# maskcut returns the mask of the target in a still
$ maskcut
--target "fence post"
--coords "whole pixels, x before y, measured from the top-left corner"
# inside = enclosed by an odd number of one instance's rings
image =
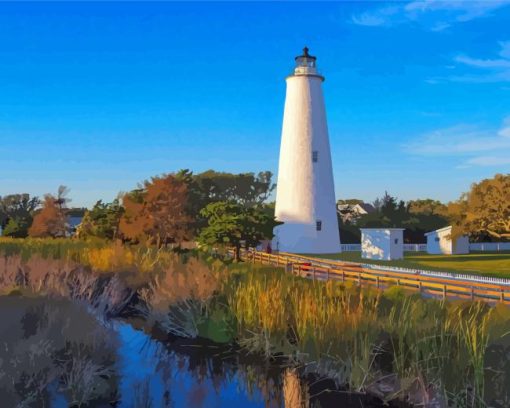
[[[420,281],[418,281],[419,292],[421,293],[422,291],[422,282]]]
[[[447,289],[446,285],[443,285],[443,299],[446,299],[447,295]]]
[[[471,287],[471,300],[474,301],[475,297],[474,287],[472,285]]]
[[[378,289],[380,286],[379,276],[376,276],[376,283]]]
[[[330,272],[331,267],[330,269],[329,267],[326,269],[327,273],[327,280],[329,280]]]
[[[342,282],[345,282],[345,275],[343,267],[342,270]]]
[[[501,302],[504,302],[505,300],[505,295],[504,290],[505,289],[501,288],[500,299]]]

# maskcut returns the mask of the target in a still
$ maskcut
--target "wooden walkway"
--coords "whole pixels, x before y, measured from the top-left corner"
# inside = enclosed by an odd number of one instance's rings
[[[255,251],[247,251],[242,254],[242,258],[248,262],[256,262],[285,268],[287,272],[317,280],[329,280],[352,281],[360,285],[368,284],[381,288],[397,285],[414,290],[423,294],[446,298],[461,298],[474,300],[478,299],[493,302],[503,302],[510,305],[510,285],[481,282],[451,277],[428,276],[419,272],[414,273],[399,271],[385,270],[382,266],[372,269],[366,265],[309,257],[287,253],[271,254]]]

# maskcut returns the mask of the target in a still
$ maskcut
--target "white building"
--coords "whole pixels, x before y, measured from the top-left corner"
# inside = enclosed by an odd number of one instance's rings
[[[325,78],[318,73],[316,66],[316,58],[308,54],[308,50],[305,46],[303,55],[296,57],[296,65],[293,73],[286,78],[287,86],[280,150],[275,212],[276,218],[285,223],[275,228],[273,246],[275,250],[298,253],[336,253],[341,251],[329,140],[324,100],[321,86]]]
[[[403,228],[361,228],[361,251],[363,259],[384,260],[390,260],[403,259],[404,250],[403,249]]]
[[[356,222],[361,216],[366,215],[375,211],[374,207],[370,204],[366,203],[359,203],[355,204],[337,204],[337,210],[342,220],[345,224],[347,222],[355,224]]]
[[[454,240],[451,239],[452,227],[448,226],[425,234],[427,241],[427,253],[432,254],[443,254],[447,255],[456,254],[465,254],[469,253],[469,238],[466,236],[462,236]]]

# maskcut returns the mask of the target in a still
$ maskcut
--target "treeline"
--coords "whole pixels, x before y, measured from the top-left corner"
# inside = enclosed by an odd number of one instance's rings
[[[273,227],[277,224],[274,219],[274,208],[265,202],[274,189],[271,172],[233,174],[211,171],[195,174],[188,170],[182,170],[176,173],[159,176],[145,181],[132,191],[119,194],[119,198],[109,203],[98,201],[91,209],[86,211],[82,220],[76,231],[76,236],[82,239],[99,238],[152,245],[180,247],[184,242],[195,241],[208,246],[225,244],[240,249],[241,245],[254,245],[264,239],[271,239]],[[67,207],[69,190],[62,186],[55,195],[47,194],[43,200],[24,194],[7,196],[0,200],[1,223],[4,235],[15,237],[64,237],[69,235],[69,216],[74,212]]]
[[[69,192],[68,188],[64,186],[60,186],[56,194],[46,194],[42,200],[37,197],[32,197],[26,193],[8,195],[0,198],[0,224],[2,235],[17,238],[24,238],[28,236],[37,237],[64,237],[69,235],[70,230],[69,217],[74,216],[80,216],[84,214],[87,209],[79,208],[68,208],[68,204],[71,200],[67,196]]]
[[[456,236],[469,235],[472,241],[501,241],[510,240],[510,174],[496,174],[495,177],[471,185],[470,191],[463,193],[458,200],[446,203],[430,199],[413,200],[406,202],[386,193],[372,203],[373,211],[357,217],[352,217],[352,222],[339,220],[342,241],[346,243],[360,242],[360,228],[392,227],[405,228],[404,235],[405,242],[418,243],[425,241],[424,233],[449,225],[453,226],[452,235]],[[362,200],[346,200],[340,203],[351,204],[361,204]]]
[[[278,224],[274,218],[274,204],[266,202],[274,189],[271,172],[232,174],[210,170],[196,175],[187,169],[175,173],[154,177],[142,183],[135,190],[119,194],[118,198],[108,204],[100,200],[89,210],[85,210],[83,219],[76,232],[76,236],[83,239],[97,238],[152,245],[179,247],[184,243],[192,241],[205,246],[233,246],[239,250],[242,244],[255,245],[262,240],[271,239],[274,226]],[[406,242],[418,243],[424,241],[424,233],[452,224],[454,235],[468,234],[473,241],[510,240],[510,174],[498,174],[493,178],[473,184],[469,192],[465,193],[457,200],[446,204],[432,199],[413,200],[406,202],[386,193],[372,203],[372,210],[367,214],[351,217],[339,217],[342,243],[360,242],[360,228],[391,227],[405,228],[404,237]],[[0,197],[0,225],[5,236],[18,237],[64,237],[70,235],[70,216],[80,215],[84,210],[69,208],[68,188],[61,186],[55,195],[47,194],[41,199],[25,194],[17,194]],[[361,204],[362,200],[347,200],[342,203]]]
[[[406,202],[385,192],[383,196],[375,200],[371,205],[372,212],[358,216],[354,216],[348,221],[339,216],[339,223],[342,242],[347,243],[359,243],[361,238],[360,228],[377,228],[381,227],[392,228],[405,228],[404,233],[404,241],[408,243],[418,243],[425,242],[425,238],[424,233],[438,229],[449,224],[448,211],[448,205],[436,200],[428,199],[413,200]],[[347,200],[346,204],[357,204],[362,200]]]

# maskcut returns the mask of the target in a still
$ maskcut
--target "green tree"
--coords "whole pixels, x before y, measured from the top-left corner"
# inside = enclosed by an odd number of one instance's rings
[[[207,225],[207,221],[201,214],[201,210],[211,203],[222,201],[234,201],[239,203],[245,207],[250,207],[263,205],[276,186],[271,182],[272,177],[272,173],[268,171],[256,174],[252,173],[245,173],[235,174],[210,170],[196,174],[186,169],[176,172],[175,177],[186,184],[188,188],[188,198],[186,210],[188,214],[193,220],[193,229],[196,234]]]
[[[404,235],[405,242],[410,242],[414,243],[425,242],[424,233],[446,226],[448,223],[445,213],[446,206],[438,201],[430,199],[416,200],[405,202],[385,192],[384,196],[375,200],[374,205],[377,211],[361,216],[357,221],[356,226],[362,228],[378,228],[376,227],[390,228],[394,227],[405,228]]]
[[[78,227],[76,233],[79,238],[85,238],[94,237],[111,240],[117,237],[120,219],[125,209],[120,204],[118,199],[116,199],[110,203],[103,203],[102,200],[97,201],[92,209],[86,211],[81,223]]]
[[[385,227],[389,228],[394,227],[401,227],[403,222],[408,216],[406,205],[403,201],[399,202],[397,198],[385,192],[384,196],[375,200],[373,204],[375,211],[361,216],[355,224],[361,228],[370,228]]]
[[[240,250],[243,244],[247,247],[252,246],[256,246],[261,240],[273,238],[273,228],[281,223],[276,221],[274,217],[267,210],[260,206],[247,208],[240,204],[233,202],[227,202],[223,201],[208,204],[201,212],[202,216],[207,219],[207,226],[203,228],[198,238],[199,244],[209,247],[215,246],[228,247],[235,247],[235,261],[240,260]]]
[[[260,172],[256,175],[253,173],[245,173],[235,174],[222,172],[218,172],[211,170],[198,174],[194,174],[186,169],[178,172],[175,176],[180,180],[187,183],[190,199],[196,206],[200,210],[210,203],[220,201],[235,201],[247,207],[258,205],[265,202],[276,186],[272,183],[272,173],[268,171]]]
[[[272,173],[268,171],[260,172],[256,175],[253,173],[246,173],[234,174],[209,170],[193,176],[195,182],[197,187],[201,192],[202,197],[209,202],[224,201],[235,201],[247,207],[257,205],[263,203],[274,189],[275,185],[271,183]]]
[[[337,205],[341,205],[350,204],[350,205],[363,204],[364,202],[363,200],[357,199],[341,199],[337,200]]]
[[[32,224],[34,212],[41,202],[37,197],[30,197],[30,195],[25,193],[26,194],[14,194],[5,196],[0,199],[0,225],[3,230],[3,235],[15,237],[26,237],[28,234],[28,230]]]
[[[28,232],[32,222],[32,218],[10,218],[2,232],[3,235],[15,238],[24,238],[28,236]]]

